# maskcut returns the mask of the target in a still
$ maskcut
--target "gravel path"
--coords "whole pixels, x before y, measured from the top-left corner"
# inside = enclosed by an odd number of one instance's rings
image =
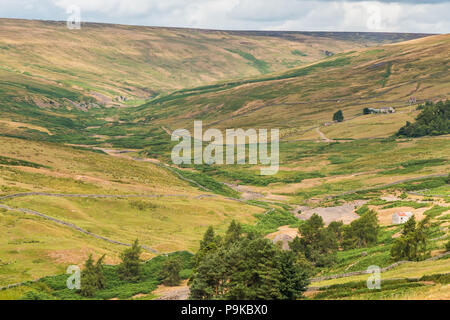
[[[334,142],[334,140],[332,140],[326,137],[324,133],[320,130],[320,127],[318,127],[317,126],[316,131],[319,135],[320,136],[322,141],[325,142]]]

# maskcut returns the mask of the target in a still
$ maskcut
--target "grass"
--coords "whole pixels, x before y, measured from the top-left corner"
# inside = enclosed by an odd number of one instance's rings
[[[93,198],[23,197],[1,202],[14,207],[33,209],[62,220],[74,223],[85,229],[115,240],[131,243],[135,238],[140,238],[142,242],[163,252],[182,250],[196,251],[200,237],[210,224],[223,231],[232,219],[250,224],[257,219],[252,215],[263,212],[262,208],[216,197],[197,198],[203,194],[212,194],[192,186],[170,171],[152,164],[124,159],[62,145],[10,138],[0,138],[0,156],[9,160],[7,164],[0,166],[0,195],[28,192],[46,192],[51,193],[128,195],[132,194],[175,195],[170,198]],[[0,228],[2,234],[0,244],[0,286],[62,272],[67,263],[78,263],[90,253],[108,253],[110,263],[115,263],[122,247],[91,238],[78,232],[31,215],[2,210]],[[10,158],[23,165],[16,167]],[[32,161],[33,166],[22,166]]]
[[[404,295],[410,294],[416,290],[422,290],[426,285],[418,282],[405,280],[389,280],[385,281],[382,281],[380,289],[368,289],[366,281],[347,283],[348,284],[336,285],[325,290],[321,290],[318,294],[314,296],[314,300],[333,299],[377,299],[375,300],[391,298],[394,297],[398,298]]]
[[[86,230],[112,239],[127,243],[132,243],[134,239],[139,238],[143,244],[162,252],[170,252],[184,249],[195,251],[198,245],[198,241],[208,225],[212,225],[221,230],[234,219],[246,223],[254,222],[253,214],[261,212],[260,208],[248,206],[243,210],[242,204],[234,201],[217,199],[202,199],[179,197],[131,200],[125,199],[101,199],[38,197],[29,197],[6,201],[7,205],[37,210],[64,221],[73,223]],[[136,201],[140,201],[143,206],[136,206]]]
[[[237,49],[227,49],[227,51],[238,54],[240,56],[245,59],[249,61],[249,64],[256,68],[261,74],[264,74],[269,72],[269,67],[266,61],[260,60],[256,58],[251,54]]]
[[[239,192],[235,191],[229,187],[217,181],[211,177],[205,174],[186,170],[174,169],[184,177],[191,180],[195,182],[195,184],[191,183],[191,185],[195,186],[199,185],[217,194],[229,197],[235,198],[239,198]]]
[[[17,166],[22,166],[36,168],[44,168],[45,166],[31,162],[22,160],[15,159],[7,157],[4,157],[0,156],[0,165]]]
[[[416,209],[420,208],[427,207],[430,205],[426,203],[420,203],[413,201],[394,201],[382,207],[382,209],[396,208],[399,207],[410,207]]]
[[[288,211],[280,209],[276,209],[264,214],[256,214],[255,216],[257,219],[256,223],[251,225],[248,224],[243,226],[244,231],[248,232],[252,231],[264,235],[277,231],[279,227],[289,225],[294,228],[299,226],[303,222],[296,218],[293,214]]]
[[[419,278],[425,275],[433,274],[438,273],[447,273],[450,265],[450,259],[443,259],[445,260],[429,261],[417,262],[413,262],[401,265],[394,269],[388,271],[384,273],[382,273],[381,278],[386,279],[417,277]],[[323,281],[314,283],[314,286],[322,286],[338,284],[350,283],[356,281],[366,281],[369,275],[360,275],[356,276],[336,279]]]
[[[445,212],[450,210],[448,207],[436,206],[432,206],[434,207],[424,212],[424,215],[430,216],[431,218],[435,218],[441,215]]]

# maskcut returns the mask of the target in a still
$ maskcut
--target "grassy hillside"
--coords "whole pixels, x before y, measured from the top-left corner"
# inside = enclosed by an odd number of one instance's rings
[[[125,26],[89,23],[82,25],[82,29],[76,31],[67,29],[65,23],[21,20],[0,19],[0,134],[16,137],[24,137],[57,142],[95,143],[96,139],[89,136],[83,129],[100,126],[106,127],[117,120],[116,110],[104,111],[103,107],[127,107],[140,105],[150,100],[177,90],[214,83],[220,81],[253,77],[272,72],[280,72],[325,58],[325,52],[339,53],[343,51],[426,36],[421,34],[274,32],[244,32]]]
[[[169,163],[171,146],[167,132],[176,128],[191,128],[193,120],[203,119],[205,127],[232,128],[246,127],[261,128],[281,128],[281,167],[277,176],[259,177],[259,166],[229,166],[197,167],[195,168],[224,182],[248,186],[246,190],[297,204],[360,189],[375,188],[402,180],[445,173],[449,171],[449,161],[448,136],[428,137],[417,139],[390,139],[407,120],[412,122],[420,112],[416,107],[421,100],[445,100],[449,93],[448,59],[445,55],[450,45],[450,36],[441,35],[406,42],[344,53],[307,66],[292,70],[284,73],[178,91],[117,116],[114,125],[91,129],[91,134],[104,135],[99,143],[128,147],[144,148],[142,155],[159,158]],[[365,107],[382,107],[395,106],[396,114],[362,114]],[[345,119],[340,123],[331,123],[333,112],[342,108]],[[408,99],[414,95],[418,103],[410,105]]]
[[[338,53],[347,50],[382,43],[387,43],[425,36],[420,34],[378,34],[275,32],[253,32],[221,31],[127,26],[87,23],[82,25],[82,29],[77,31],[67,29],[65,23],[1,19],[0,59],[3,71],[11,75],[20,75],[25,79],[31,79],[83,92],[100,100],[107,100],[122,95],[132,100],[149,98],[164,92],[211,83],[218,80],[247,77],[269,72],[279,71],[318,60],[326,56],[325,52]],[[36,101],[40,97],[35,97],[36,102],[43,104],[51,101]]]
[[[303,139],[306,131],[326,122],[331,122],[333,113],[339,109],[343,110],[345,119],[350,120],[361,115],[364,107],[399,107],[400,115],[396,114],[393,118],[383,117],[385,124],[378,124],[375,131],[371,130],[357,137],[381,136],[377,132],[384,132],[384,136],[395,132],[407,120],[416,115],[414,108],[409,108],[408,99],[413,96],[418,100],[432,100],[445,99],[449,93],[448,84],[449,80],[448,67],[449,61],[446,55],[450,45],[450,35],[438,35],[396,44],[385,45],[380,47],[352,51],[336,55],[310,65],[285,72],[246,80],[230,82],[187,90],[179,91],[148,103],[138,108],[133,113],[136,122],[158,124],[171,128],[188,127],[192,119],[204,120],[204,125],[222,128],[237,127],[275,127],[282,128],[285,137]],[[350,136],[345,134],[335,138],[346,138]],[[361,121],[369,117],[365,117],[354,121]]]
[[[0,228],[1,232],[0,259],[0,286],[63,272],[68,264],[81,263],[90,253],[107,255],[108,263],[117,263],[119,254],[124,246],[93,237],[71,227],[28,212],[17,211],[23,209],[31,209],[62,222],[71,224],[93,234],[127,244],[139,238],[142,244],[151,249],[145,250],[144,258],[153,257],[156,251],[160,253],[181,250],[195,251],[202,233],[212,224],[222,231],[233,218],[248,224],[254,222],[256,213],[262,213],[264,209],[228,199],[197,189],[168,170],[154,164],[113,157],[103,154],[50,143],[34,142],[10,138],[0,138]],[[29,193],[18,197],[4,198],[11,195]],[[36,191],[40,194],[28,194]]]

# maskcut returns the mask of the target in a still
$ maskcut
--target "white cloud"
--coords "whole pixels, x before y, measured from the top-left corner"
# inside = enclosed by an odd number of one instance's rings
[[[68,17],[64,9],[72,5],[78,5],[81,9],[83,21],[89,21],[143,25],[189,27],[223,29],[287,30],[362,31],[417,32],[446,33],[450,32],[450,1],[436,0],[399,0],[393,1],[385,0],[373,1],[349,0],[345,1],[333,0],[179,0],[14,0],[0,0],[0,16],[4,17],[64,20]]]

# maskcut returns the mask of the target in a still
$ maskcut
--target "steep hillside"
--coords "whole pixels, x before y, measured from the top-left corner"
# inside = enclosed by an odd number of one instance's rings
[[[339,134],[330,133],[332,138],[353,138],[386,136],[397,131],[406,120],[410,120],[416,115],[409,106],[409,97],[415,97],[417,101],[445,99],[449,94],[449,65],[450,35],[439,35],[405,42],[338,54],[307,66],[281,73],[246,80],[230,82],[187,90],[183,90],[155,100],[138,108],[131,113],[137,123],[158,124],[172,129],[192,126],[192,119],[204,120],[204,125],[222,128],[239,127],[276,127],[284,129],[283,135],[295,138],[319,138],[318,134],[314,132],[305,137],[305,131],[332,120],[333,113],[339,109],[343,111],[345,119],[355,123],[360,122],[359,128],[364,127],[364,118],[379,125],[366,130],[349,134],[344,130],[339,130]],[[402,112],[389,116],[390,121],[379,121],[376,115],[354,118],[361,115],[364,107],[398,107]]]

